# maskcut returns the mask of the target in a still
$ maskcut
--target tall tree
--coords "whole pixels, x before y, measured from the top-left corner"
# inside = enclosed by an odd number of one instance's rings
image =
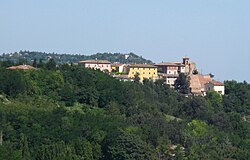
[[[189,94],[190,92],[190,84],[189,79],[184,73],[180,73],[182,74],[179,74],[179,76],[176,80],[174,86],[176,90],[183,94]]]

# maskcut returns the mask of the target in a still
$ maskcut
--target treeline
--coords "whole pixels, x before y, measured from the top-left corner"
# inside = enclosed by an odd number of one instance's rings
[[[35,59],[38,61],[47,62],[48,59],[53,58],[58,64],[62,64],[69,63],[67,64],[73,63],[77,63],[82,60],[96,59],[103,60],[107,60],[113,63],[115,62],[132,64],[136,63],[137,64],[143,64],[145,63],[150,64],[153,62],[133,53],[128,53],[129,57],[126,59],[124,54],[118,53],[99,53],[91,55],[75,54],[64,54],[50,53],[31,51],[19,51],[19,52],[4,54],[0,55],[0,61],[9,61],[13,62],[17,64],[32,64]]]
[[[206,97],[185,96],[167,86],[160,80],[153,82],[145,79],[144,84],[132,82],[121,82],[101,72],[76,66],[64,65],[50,68],[52,62],[45,63],[45,67],[33,70],[6,70],[7,62],[0,62],[0,159],[5,159],[64,160],[85,160],[98,159],[107,160],[116,159],[120,160],[131,159],[165,160],[172,159],[248,159],[250,155],[250,116],[250,86],[247,82],[225,81],[227,95],[221,96],[213,92],[209,92]]]

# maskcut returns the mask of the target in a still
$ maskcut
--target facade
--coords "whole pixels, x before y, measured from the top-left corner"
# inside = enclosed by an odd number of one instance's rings
[[[184,73],[185,71],[185,66],[182,64],[178,62],[164,62],[154,65],[157,66],[159,68],[159,72],[166,74],[173,75],[177,75],[181,73]]]
[[[79,61],[78,64],[86,68],[99,69],[101,71],[106,71],[111,72],[111,62],[110,62],[106,60],[86,60],[84,61]]]
[[[197,71],[196,66],[196,64],[195,63],[190,61],[188,57],[183,57],[183,62],[182,63],[185,67],[185,74],[188,75],[192,75],[193,74],[196,69]]]
[[[206,93],[208,91],[214,91],[222,95],[226,94],[225,93],[225,88],[224,84],[218,81],[211,81],[205,84],[205,89]]]
[[[125,72],[124,68],[125,64],[115,63],[113,64],[111,64],[112,71],[119,72],[120,73]]]
[[[130,65],[129,68],[128,77],[130,78],[134,78],[134,75],[137,73],[139,73],[140,81],[143,81],[143,79],[150,79],[154,80],[158,78],[157,71],[157,67],[152,65],[144,64],[133,64],[135,65]]]
[[[169,85],[170,87],[174,87],[175,81],[179,76],[178,74],[174,74],[172,75],[170,74],[158,73],[159,78],[163,79],[165,82],[165,84]]]

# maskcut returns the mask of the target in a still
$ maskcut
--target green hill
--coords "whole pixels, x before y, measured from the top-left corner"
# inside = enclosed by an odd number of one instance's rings
[[[41,52],[27,51],[21,51],[19,52],[4,54],[0,55],[0,61],[7,61],[7,60],[11,61],[15,63],[23,63],[32,64],[33,60],[36,59],[37,61],[42,60],[45,62],[48,58],[52,58],[59,64],[72,63],[76,63],[82,60],[93,59],[107,60],[113,63],[114,62],[125,63],[129,63],[133,64],[134,63],[141,64],[145,63],[150,64],[153,62],[133,53],[128,53],[129,57],[125,60],[125,54],[117,53],[111,54],[113,53],[99,53],[91,55],[70,54],[66,54],[48,53]]]
[[[209,92],[206,97],[184,96],[166,85],[160,80],[153,82],[144,80],[144,84],[133,82],[124,82],[117,80],[102,72],[76,66],[61,65],[57,68],[51,67],[27,70],[11,70],[5,69],[6,63],[0,62],[0,159],[9,160],[13,159],[50,160],[64,159],[71,160],[107,160],[118,159],[122,160],[131,159],[145,160],[170,159],[250,159],[250,123],[243,117],[250,117],[250,85],[245,82],[241,83],[230,81],[225,82],[226,90],[226,96],[221,96],[214,92]]]

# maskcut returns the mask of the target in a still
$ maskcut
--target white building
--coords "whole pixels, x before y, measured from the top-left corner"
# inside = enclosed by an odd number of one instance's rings
[[[223,95],[225,94],[225,88],[224,84],[218,81],[211,81],[205,84],[205,89],[206,93],[208,91],[215,91],[220,94]]]
[[[120,73],[125,72],[124,65],[125,67],[125,64],[115,63],[113,64],[111,64],[111,66],[112,70]]]
[[[85,67],[86,68],[99,69],[101,71],[106,71],[111,72],[111,62],[110,62],[106,60],[84,60],[86,61],[82,61],[78,62],[78,64]]]

